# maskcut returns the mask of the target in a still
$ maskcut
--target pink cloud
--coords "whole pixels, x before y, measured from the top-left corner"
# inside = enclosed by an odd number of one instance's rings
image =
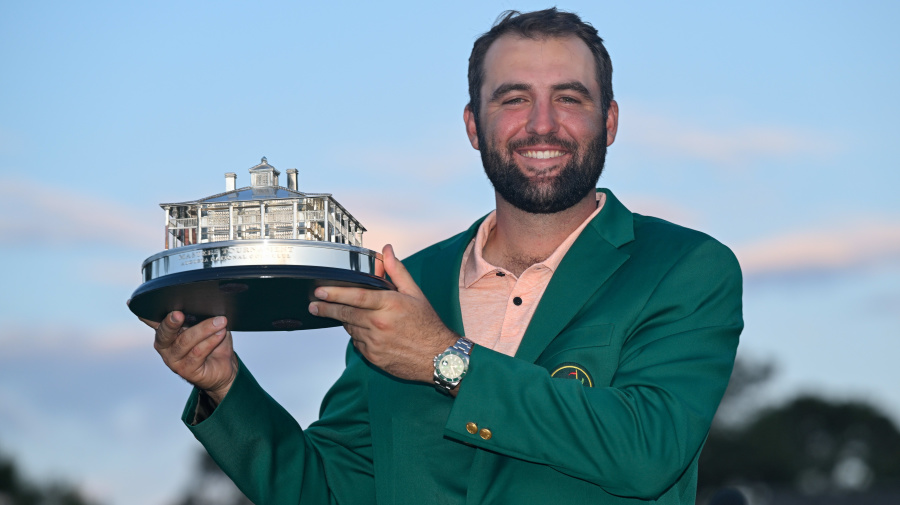
[[[900,220],[879,222],[862,218],[855,221],[859,224],[831,227],[827,229],[805,231],[777,236],[736,248],[735,251],[744,270],[747,275],[798,272],[816,270],[835,270],[900,259]]]
[[[7,217],[0,221],[0,235],[12,239],[3,241],[4,246],[41,246],[52,245],[79,246],[110,246],[152,251],[162,248],[162,229],[150,225],[154,222],[151,208],[139,212],[131,207],[93,195],[79,193],[48,185],[42,182],[2,177],[0,181],[0,212]],[[161,215],[157,220],[162,223]]]
[[[688,157],[725,165],[741,165],[749,159],[772,158],[800,155],[820,157],[835,153],[840,148],[835,141],[822,134],[776,125],[744,126],[716,129],[690,124],[660,116],[637,113],[623,118],[623,138],[652,149],[662,155]]]
[[[96,356],[100,357],[129,352],[139,349],[152,349],[153,332],[136,318],[132,321],[99,325],[91,328],[51,322],[24,325],[8,324],[0,335],[0,355],[7,359],[19,356],[30,356],[48,354],[63,354],[84,357]]]

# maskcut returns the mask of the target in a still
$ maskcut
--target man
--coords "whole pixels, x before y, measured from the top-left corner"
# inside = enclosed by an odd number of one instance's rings
[[[182,330],[183,315],[175,312],[158,326],[155,345],[168,366],[196,386],[183,418],[221,467],[255,503],[635,503],[694,504],[698,455],[730,374],[742,324],[740,270],[729,250],[708,236],[656,219],[630,213],[609,191],[594,189],[618,125],[618,105],[612,100],[611,63],[597,31],[574,15],[553,10],[508,14],[474,44],[469,71],[470,102],[464,112],[466,130],[496,191],[497,210],[460,234],[399,262],[389,245],[384,248],[385,267],[398,292],[330,287],[317,289],[310,312],[342,321],[352,340],[347,353],[347,368],[323,401],[319,420],[304,430],[262,390],[234,354],[224,318],[218,317]]]

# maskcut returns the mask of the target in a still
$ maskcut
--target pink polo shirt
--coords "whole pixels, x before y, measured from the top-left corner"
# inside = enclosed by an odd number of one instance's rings
[[[569,249],[585,227],[601,210],[607,195],[597,192],[597,209],[575,230],[569,235],[547,259],[528,268],[517,279],[511,272],[486,262],[482,255],[485,243],[496,223],[495,211],[486,217],[464,253],[459,279],[460,304],[465,334],[473,342],[511,356],[515,354],[539,302],[554,272]]]

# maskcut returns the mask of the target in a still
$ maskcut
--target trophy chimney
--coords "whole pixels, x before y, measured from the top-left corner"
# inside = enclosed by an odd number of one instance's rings
[[[236,188],[236,174],[230,172],[225,174],[226,186],[226,191],[234,191]]]
[[[287,188],[294,191],[298,191],[298,170],[292,168],[286,170],[287,178]]]

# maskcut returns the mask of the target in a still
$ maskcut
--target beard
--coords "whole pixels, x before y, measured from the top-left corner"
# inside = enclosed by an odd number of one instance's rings
[[[526,212],[536,214],[548,214],[563,211],[573,206],[595,189],[604,166],[607,147],[606,142],[606,130],[604,126],[595,138],[591,139],[583,148],[574,142],[557,138],[555,134],[543,135],[533,135],[528,138],[510,142],[505,152],[488,142],[479,128],[477,134],[482,160],[486,174],[497,192],[506,201],[517,208]],[[548,145],[560,146],[572,154],[570,161],[560,169],[558,174],[547,182],[531,182],[514,161],[515,150],[537,145]]]

